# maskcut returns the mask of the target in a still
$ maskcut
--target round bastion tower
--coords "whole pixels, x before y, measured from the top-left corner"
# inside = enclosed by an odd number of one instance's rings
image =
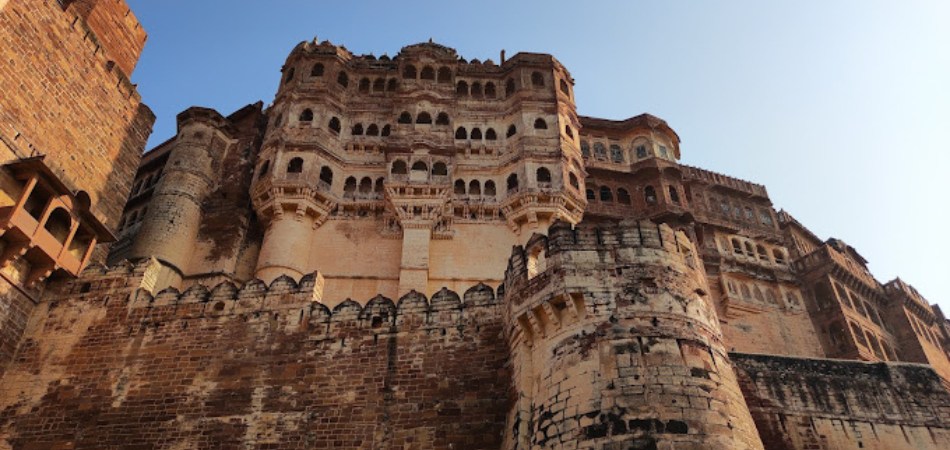
[[[165,268],[156,281],[156,288],[180,285],[182,274],[188,271],[201,220],[201,205],[215,186],[221,157],[231,138],[232,127],[225,118],[215,111],[207,108],[193,107],[177,115],[178,133],[160,182],[156,187],[141,228],[131,250],[131,258],[156,257]]]
[[[515,401],[507,419],[505,448],[518,450],[575,448],[641,450],[700,448],[707,450],[747,450],[763,448],[724,346],[715,308],[709,302],[703,269],[693,245],[683,233],[649,221],[627,221],[598,228],[557,223],[551,226],[548,237],[537,235],[524,247],[516,247],[507,269],[505,285],[505,323],[511,354]]]

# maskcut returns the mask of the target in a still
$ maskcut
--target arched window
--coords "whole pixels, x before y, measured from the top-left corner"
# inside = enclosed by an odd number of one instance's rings
[[[610,153],[612,162],[619,163],[624,163],[624,158],[623,151],[619,145],[610,145]]]
[[[749,242],[744,242],[745,246],[746,254],[751,257],[755,258],[755,253],[752,244]]]
[[[586,190],[586,197],[588,201],[595,201],[596,199],[596,195],[594,190],[590,188],[589,188],[587,189]]]
[[[652,186],[647,186],[644,190],[644,194],[645,200],[648,205],[655,205],[657,202],[657,198],[655,188]]]
[[[559,84],[561,92],[569,96],[570,95],[570,91],[568,83],[565,80],[561,79]]]
[[[371,83],[369,79],[367,78],[362,78],[359,83],[359,87],[358,88],[359,92],[363,93],[367,93],[370,91]]]
[[[742,248],[741,244],[738,239],[732,237],[731,241],[733,252],[740,255],[743,254]]]
[[[758,244],[756,248],[758,257],[761,260],[768,261],[769,259],[767,252],[764,246]]]
[[[365,177],[360,181],[359,188],[359,192],[364,193],[368,193],[372,191],[373,187],[373,180],[369,177]]]
[[[448,114],[444,112],[440,112],[437,117],[436,120],[436,125],[448,125],[450,124],[450,120]]]
[[[321,169],[319,179],[328,185],[332,186],[333,178],[333,173],[331,169],[324,165]]]
[[[507,188],[508,192],[513,192],[517,191],[519,187],[519,182],[517,174],[511,174],[507,179]]]
[[[506,92],[506,96],[510,96],[514,93],[515,89],[515,82],[513,79],[509,78],[506,82],[505,90]]]
[[[374,192],[381,193],[383,192],[385,183],[384,178],[380,177],[381,178],[377,178],[377,179],[374,186]]]
[[[457,83],[457,86],[456,91],[458,95],[465,96],[469,95],[469,91],[468,84],[466,81],[462,80]]]
[[[570,173],[569,175],[569,179],[570,185],[576,189],[579,189],[579,181],[577,177],[574,173]]]
[[[493,98],[497,96],[495,84],[491,82],[487,82],[485,86],[484,94],[486,98]]]
[[[431,115],[427,112],[421,112],[417,117],[416,123],[419,124],[430,124],[432,123],[432,119]]]
[[[374,81],[373,86],[373,91],[376,92],[381,92],[385,90],[385,80],[381,78],[378,78]]]
[[[377,136],[379,133],[379,129],[377,125],[376,124],[372,124],[367,128],[366,133],[366,135],[371,136]]]
[[[454,186],[454,193],[458,195],[464,195],[466,192],[466,184],[464,180],[459,179],[455,181]]]
[[[572,129],[569,125],[565,125],[565,133],[572,141],[574,138],[574,134]]]
[[[647,147],[644,145],[640,145],[636,147],[636,154],[638,159],[642,159],[648,157]]]
[[[537,129],[547,129],[547,124],[545,120],[541,118],[538,118],[534,123],[534,128]]]
[[[539,167],[536,172],[536,178],[538,183],[551,183],[551,174],[548,169],[544,167]]]
[[[348,75],[344,72],[340,71],[338,75],[337,81],[340,86],[344,87],[344,88],[348,86]]]
[[[669,192],[670,198],[673,203],[680,204],[680,198],[676,189],[674,186],[669,186]]]
[[[407,174],[407,166],[405,161],[401,160],[395,160],[392,165],[391,174]]]
[[[270,161],[268,160],[262,164],[260,169],[259,172],[259,178],[264,176],[268,173],[269,169]]]
[[[391,133],[391,126],[389,125],[385,125],[382,130],[381,132],[381,136],[385,137],[390,135]]]
[[[586,159],[591,157],[590,149],[590,146],[588,141],[581,141],[581,147],[582,157]]]
[[[607,154],[606,147],[601,142],[595,142],[594,145],[594,155],[595,159],[602,160],[607,160]]]
[[[472,180],[469,185],[469,187],[468,194],[474,196],[481,195],[481,189],[480,184],[478,180]]]
[[[740,286],[741,292],[743,297],[749,299],[753,298],[752,297],[751,292],[747,284],[743,283]]]
[[[412,171],[417,172],[428,172],[428,168],[427,164],[423,161],[420,160],[413,163],[412,167]]]
[[[275,117],[274,122],[274,126],[277,127],[281,126],[282,120],[282,116],[283,115],[279,114]]]
[[[755,219],[755,215],[751,207],[746,207],[744,208],[746,216],[746,219],[750,220],[754,220]]]
[[[314,77],[322,77],[324,74],[324,65],[321,63],[315,63],[311,70],[311,76]]]
[[[47,218],[44,228],[58,241],[64,244],[69,235],[72,223],[72,218],[68,212],[63,208],[59,207],[54,210]]]
[[[340,120],[336,117],[332,117],[330,120],[328,125],[329,129],[338,134],[340,134],[339,133],[341,129],[341,125]]]
[[[347,193],[355,192],[357,188],[357,182],[356,178],[351,176],[346,179],[345,182],[344,188],[344,192]]]
[[[395,91],[397,87],[397,80],[394,78],[389,80],[387,84],[387,91]]]
[[[314,115],[312,110],[308,108],[309,109],[306,109],[300,114],[299,119],[300,122],[312,122],[314,118]]]
[[[435,175],[443,176],[447,175],[447,166],[445,163],[441,162],[437,162],[433,164],[432,174]]]
[[[435,80],[435,70],[430,66],[426,66],[421,70],[420,75],[420,79],[425,80]]]
[[[600,201],[605,202],[612,202],[613,200],[612,192],[610,188],[606,186],[602,186],[599,193],[600,195]]]
[[[539,72],[533,72],[531,76],[532,84],[535,87],[543,87],[545,83],[544,82],[544,76]]]
[[[631,204],[631,198],[629,192],[623,188],[618,188],[617,194],[618,202],[622,204],[629,205]]]
[[[482,97],[483,93],[481,84],[477,82],[473,82],[471,86],[471,96],[474,97]]]
[[[438,82],[443,83],[450,83],[452,75],[451,70],[447,67],[441,67],[438,72]]]
[[[509,138],[513,137],[517,132],[517,130],[516,126],[512,124],[509,127],[506,134],[506,137]]]
[[[402,112],[398,118],[397,122],[401,124],[408,124],[412,123],[412,118],[410,113],[405,111],[403,112]]]
[[[294,157],[296,158],[292,158],[288,164],[287,171],[289,173],[302,173],[303,169],[304,163],[303,159],[299,157]]]
[[[496,195],[496,186],[494,182],[495,181],[490,180],[485,182],[483,195],[490,197],[495,197]]]
[[[784,254],[781,250],[777,249],[773,249],[773,256],[777,264],[784,264],[785,262],[785,258]]]
[[[480,128],[475,127],[477,128],[473,128],[471,132],[470,137],[472,140],[481,140],[482,138],[482,133],[480,129]]]
[[[404,67],[403,72],[403,78],[411,79],[415,79],[417,76],[417,69],[412,65],[408,65]]]
[[[294,79],[295,73],[295,68],[291,67],[292,68],[288,69],[287,74],[285,80],[285,84],[286,84],[290,82]]]
[[[489,128],[486,132],[485,134],[485,138],[486,140],[490,140],[492,141],[497,140],[497,135],[494,129],[493,128]]]
[[[467,139],[467,130],[463,127],[458,127],[455,133],[455,139],[457,139],[462,140]]]

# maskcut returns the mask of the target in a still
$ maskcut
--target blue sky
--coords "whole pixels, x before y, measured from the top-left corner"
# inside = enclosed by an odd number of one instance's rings
[[[175,114],[192,105],[212,107],[226,114],[248,103],[273,100],[283,59],[298,42],[319,37],[345,46],[355,53],[396,54],[402,46],[431,39],[457,49],[466,59],[498,60],[499,50],[551,53],[568,67],[575,79],[579,113],[616,120],[646,112],[665,118],[682,138],[683,162],[766,185],[776,208],[785,208],[822,238],[839,237],[857,248],[870,262],[871,271],[883,282],[899,275],[950,314],[950,296],[945,291],[950,272],[950,128],[950,2],[944,1],[649,1],[492,1],[470,2],[420,1],[188,0],[126,0],[151,36],[132,80],[158,117],[150,147],[174,135]]]

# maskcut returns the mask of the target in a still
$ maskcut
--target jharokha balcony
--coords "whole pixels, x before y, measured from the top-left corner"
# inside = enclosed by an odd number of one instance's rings
[[[0,237],[3,241],[3,250],[0,254],[0,267],[5,267],[18,257],[28,262],[30,269],[25,278],[25,283],[28,287],[50,276],[54,271],[60,270],[76,277],[85,267],[97,243],[114,241],[115,237],[89,210],[91,202],[87,193],[80,191],[74,195],[43,161],[44,156],[24,159],[4,166],[21,186],[20,192],[8,192],[15,204],[0,207]]]

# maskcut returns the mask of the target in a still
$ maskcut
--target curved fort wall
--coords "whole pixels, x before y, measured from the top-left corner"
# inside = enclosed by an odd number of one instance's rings
[[[695,249],[683,233],[649,221],[627,221],[618,226],[596,228],[562,223],[551,226],[548,237],[538,236],[524,248],[516,247],[508,268],[505,285],[505,326],[510,346],[516,407],[509,413],[505,449],[614,448],[636,449],[679,448],[730,449],[763,449],[723,344],[716,311],[707,298],[708,288]]]

